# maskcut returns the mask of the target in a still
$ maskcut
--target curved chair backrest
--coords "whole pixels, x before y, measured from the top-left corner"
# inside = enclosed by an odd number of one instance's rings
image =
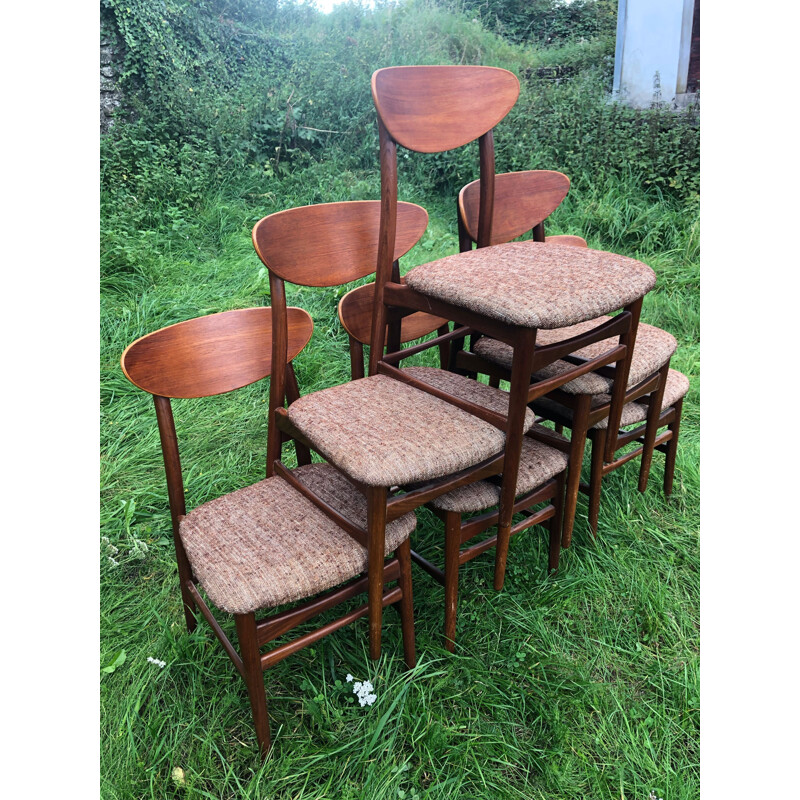
[[[439,152],[463,146],[488,132],[507,115],[519,96],[519,81],[514,74],[501,68],[480,66],[398,66],[377,70],[372,77],[372,93],[379,119],[395,141],[410,150],[425,153]]]
[[[270,272],[283,280],[299,285],[325,287],[345,284],[376,272],[380,223],[380,201],[347,201],[293,208],[272,214],[260,220],[253,229],[253,243],[259,256]],[[393,251],[393,260],[398,259],[413,247],[426,230],[429,215],[421,206],[404,202],[398,204],[397,234]]]
[[[351,337],[362,344],[370,345],[370,341],[374,301],[375,284],[371,283],[352,290],[343,296],[339,304],[338,313],[341,324]],[[407,343],[433,332],[447,323],[445,319],[422,312],[416,312],[404,317],[401,322],[401,343]]]
[[[567,176],[559,172],[547,170],[532,170],[495,175],[494,214],[491,230],[490,244],[504,243],[514,239],[539,225],[559,206],[569,191],[570,181]],[[473,242],[477,242],[480,204],[480,179],[462,187],[458,197],[458,213],[467,235]]]
[[[177,323],[151,333],[137,340],[127,347],[121,358],[122,371],[134,385],[153,395],[170,398],[192,398],[213,396],[243,387],[270,375],[272,368],[272,308],[261,307],[222,312]],[[305,310],[293,307],[288,309],[288,335],[287,364],[303,349],[310,339],[313,329],[312,319]]]
[[[489,245],[493,213],[494,167],[493,128],[507,115],[519,96],[519,80],[512,72],[494,67],[461,65],[449,66],[398,66],[377,70],[372,76],[372,92],[378,118],[381,178],[381,221],[376,276],[375,309],[372,327],[369,372],[374,375],[384,349],[376,344],[388,341],[391,350],[396,344],[397,330],[396,322],[387,340],[387,316],[384,304],[384,285],[400,276],[393,275],[393,259],[398,221],[397,145],[422,153],[440,152],[463,146],[477,139],[479,143],[480,175],[480,217],[478,227],[478,247]]]

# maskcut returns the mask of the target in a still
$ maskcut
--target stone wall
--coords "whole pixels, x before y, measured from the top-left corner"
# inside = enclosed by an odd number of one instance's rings
[[[101,25],[100,44],[100,130],[101,134],[107,133],[113,122],[112,115],[115,110],[121,106],[122,96],[118,88],[117,81],[119,69],[119,50],[115,36]]]

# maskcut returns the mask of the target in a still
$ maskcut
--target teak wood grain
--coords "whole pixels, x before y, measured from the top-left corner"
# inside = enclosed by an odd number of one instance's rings
[[[271,373],[272,310],[268,308],[251,308],[224,312],[177,323],[151,333],[135,341],[124,351],[121,361],[123,372],[134,385],[154,395],[173,398],[195,398],[212,396],[238,389],[262,379]],[[305,310],[292,307],[287,310],[287,362],[296,356],[310,340],[314,322]]]
[[[376,71],[372,77],[372,93],[378,117],[397,143],[411,150],[424,153],[439,152],[463,146],[494,128],[507,114],[516,102],[520,89],[519,80],[513,73],[500,68],[477,66],[445,66],[388,67]]]
[[[368,345],[370,341],[374,306],[375,284],[371,283],[351,290],[343,296],[338,307],[339,318],[342,325],[351,337],[362,344]],[[446,319],[421,312],[414,312],[402,318],[400,343],[407,343],[431,333],[447,323]]]
[[[556,209],[567,195],[570,187],[569,177],[559,172],[544,170],[535,170],[523,172],[496,174],[494,184],[494,204],[495,210],[490,240],[490,244],[505,243],[520,236],[538,225]],[[481,180],[476,180],[461,189],[458,199],[459,214],[466,228],[466,232],[472,241],[478,242],[478,233]]]
[[[253,229],[252,237],[257,254],[273,274],[293,284],[324,287],[346,284],[375,272],[378,252],[378,239],[380,220],[380,202],[376,200],[332,203],[293,208],[272,214],[259,221]],[[412,248],[426,230],[429,216],[423,207],[409,203],[398,203],[398,232],[393,252],[393,260],[398,259]]]

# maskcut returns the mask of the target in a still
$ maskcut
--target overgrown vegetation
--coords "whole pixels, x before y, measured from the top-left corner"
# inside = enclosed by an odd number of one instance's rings
[[[101,546],[102,636],[102,781],[104,797],[448,798],[619,797],[691,798],[698,795],[698,682],[699,124],[697,112],[637,111],[608,102],[613,66],[614,3],[604,2],[385,2],[372,11],[350,3],[323,17],[311,7],[262,0],[101,0],[102,25],[117,38],[126,106],[101,144],[102,444]],[[670,330],[680,341],[673,365],[690,376],[674,497],[666,502],[659,490],[663,459],[657,455],[648,493],[637,494],[634,464],[606,478],[597,542],[589,534],[582,499],[574,539],[556,579],[546,577],[546,542],[535,532],[512,542],[507,587],[499,594],[491,590],[491,553],[463,570],[459,647],[453,657],[439,646],[443,593],[423,572],[414,572],[419,668],[403,673],[398,623],[387,613],[384,657],[376,666],[365,656],[366,626],[348,628],[265,674],[276,747],[265,767],[258,760],[246,697],[238,676],[204,623],[189,637],[182,626],[163,470],[151,401],[122,377],[118,358],[126,345],[142,334],[190,316],[269,302],[267,280],[250,242],[252,225],[269,212],[309,203],[378,197],[377,132],[368,79],[375,68],[403,63],[481,63],[506,67],[521,77],[521,99],[496,131],[498,171],[552,167],[570,175],[573,189],[549,222],[548,233],[580,233],[595,247],[641,258],[657,271],[658,285],[645,300],[644,320]],[[175,403],[190,506],[263,476],[266,441],[265,386],[200,404]],[[430,228],[402,268],[457,251],[454,193],[477,174],[476,151],[467,148],[450,154],[400,157],[400,195],[429,209]],[[349,373],[345,339],[336,317],[334,292],[295,289],[289,299],[314,315],[316,334],[296,363],[303,392],[343,382]],[[422,512],[414,542],[420,550],[441,559],[438,521]],[[371,707],[354,706],[343,680],[348,672],[374,683],[379,700]]]

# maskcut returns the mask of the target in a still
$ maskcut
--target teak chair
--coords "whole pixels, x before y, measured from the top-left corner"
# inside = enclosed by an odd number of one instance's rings
[[[570,470],[567,481],[563,546],[569,546],[579,490],[589,493],[589,519],[592,532],[596,532],[602,475],[626,463],[614,455],[623,445],[633,440],[620,430],[615,435],[617,442],[611,448],[607,431],[611,413],[614,372],[598,375],[586,375],[557,389],[550,397],[558,403],[554,417],[550,413],[553,407],[543,398],[533,405],[538,413],[556,422],[559,433],[565,425],[571,429]],[[507,242],[531,230],[534,241],[587,247],[581,236],[545,237],[544,221],[560,204],[569,190],[569,179],[560,173],[549,171],[526,171],[495,175],[494,214],[491,236],[491,244]],[[636,342],[630,361],[625,404],[665,389],[658,386],[659,374],[666,376],[677,342],[669,333],[650,325],[639,323]],[[490,374],[490,385],[498,386],[501,379],[509,379],[513,354],[507,344],[488,337],[472,335],[469,354],[454,348],[452,366],[459,371]],[[460,250],[468,252],[478,240],[480,185],[479,179],[463,187],[458,195],[458,219]],[[559,342],[610,319],[605,316],[581,325],[540,332],[539,341],[544,344]],[[580,473],[587,437],[592,441],[592,475],[589,486],[580,484]],[[643,465],[649,469],[656,431],[652,421],[644,433]],[[601,342],[572,354],[569,361],[595,357],[610,344]],[[549,366],[538,376],[544,378],[570,368],[567,361]],[[638,414],[626,406],[621,416],[630,419]],[[656,396],[653,409],[661,403]],[[609,469],[601,469],[605,461]]]
[[[271,380],[268,474],[288,475],[280,460],[282,443],[287,437],[314,451],[340,469],[367,499],[367,529],[349,533],[361,536],[369,552],[370,656],[380,656],[382,578],[379,567],[387,524],[442,494],[501,471],[505,433],[487,420],[507,412],[507,393],[444,370],[432,369],[425,392],[387,375],[374,375],[305,395],[284,407],[284,376],[278,371]],[[273,316],[272,363],[285,362],[287,350],[285,282],[321,287],[345,284],[374,273],[379,244],[380,204],[377,200],[323,204],[289,209],[262,218],[253,229],[254,247],[269,272]],[[427,225],[427,212],[411,203],[398,203],[391,261],[395,264],[419,240]],[[310,489],[297,485],[297,489],[316,502]],[[528,410],[527,423],[532,426],[535,415]],[[457,395],[462,408],[454,405],[453,395]]]
[[[515,243],[491,247],[495,185],[493,130],[515,103],[520,89],[517,77],[503,69],[474,66],[411,66],[382,68],[372,75],[372,91],[378,117],[381,173],[381,224],[369,374],[391,376],[423,391],[426,386],[398,369],[402,316],[419,310],[459,323],[455,329],[431,342],[457,341],[476,330],[510,346],[513,356],[507,415],[490,418],[506,435],[496,550],[494,586],[499,590],[503,585],[527,408],[527,404],[569,381],[606,365],[617,363],[611,421],[620,421],[630,351],[634,345],[642,298],[655,282],[653,271],[638,262],[581,248],[535,243]],[[479,251],[455,255],[411,269],[401,284],[392,270],[398,211],[397,146],[428,154],[457,148],[478,139],[480,168]],[[532,374],[575,351],[614,336],[620,336],[618,345],[604,345],[604,352],[584,363],[532,384]],[[581,322],[621,309],[616,317],[564,341],[540,348],[537,331]],[[591,303],[585,303],[586,286],[570,291],[576,272],[573,262],[590,263],[593,279]],[[613,454],[617,425],[611,425],[606,449]],[[519,304],[521,292],[526,302]]]
[[[496,545],[496,535],[462,548],[467,543],[497,524],[500,491],[496,478],[490,478],[455,490],[434,499],[427,505],[444,523],[445,545],[444,570],[438,567],[412,549],[410,557],[445,587],[444,642],[446,648],[452,652],[455,645],[459,567]],[[562,510],[567,458],[561,451],[545,444],[552,441],[552,433],[538,425],[527,432],[523,442],[514,513],[525,516],[511,528],[511,536],[538,524],[549,524],[549,572],[557,570],[560,556]],[[374,284],[369,284],[349,291],[339,302],[339,319],[349,336],[353,380],[364,374],[363,346],[370,343],[372,309],[374,302]],[[403,317],[401,324],[401,345],[437,331],[442,334],[442,319],[420,312]],[[425,367],[409,367],[405,372],[423,381],[430,380],[436,371]],[[442,367],[447,365],[447,352],[441,353]],[[548,505],[535,510],[542,502]]]
[[[247,685],[260,752],[265,757],[271,745],[263,670],[369,612],[365,604],[339,618],[262,654],[260,648],[324,611],[367,590],[368,555],[362,536],[352,534],[363,526],[367,509],[363,498],[337,470],[325,464],[307,464],[291,472],[289,480],[275,476],[206,502],[187,513],[180,457],[170,398],[206,398],[243,387],[269,376],[273,364],[284,365],[275,369],[275,375],[293,374],[291,361],[309,341],[313,326],[310,316],[300,308],[284,309],[287,332],[283,360],[274,362],[271,353],[273,314],[271,308],[253,308],[219,313],[174,324],[138,339],[122,353],[122,369],[132,384],[153,395],[162,445],[179,578],[186,623],[190,632],[196,628],[196,612],[201,611]],[[401,614],[405,661],[410,668],[415,662],[409,536],[417,523],[413,514],[404,514],[387,525],[385,548],[372,565],[381,581],[379,601],[382,605],[397,604]],[[240,651],[236,652],[200,591],[201,587],[213,605],[234,616]],[[257,621],[256,612],[301,600],[306,602]],[[308,486],[330,505],[311,503],[295,485]],[[397,556],[385,562],[383,557],[394,550]]]
[[[624,406],[614,459],[607,464],[603,458],[607,431],[608,417],[602,419],[588,429],[588,438],[591,444],[590,478],[588,484],[581,482],[579,489],[588,495],[588,516],[591,532],[596,535],[598,525],[602,483],[603,477],[637,457],[641,458],[637,488],[641,493],[647,489],[653,454],[656,449],[665,453],[663,488],[668,497],[672,491],[677,444],[679,435],[683,399],[689,389],[689,379],[667,364],[660,370],[657,388],[652,392]],[[572,410],[544,398],[540,403],[548,418],[556,422],[557,429],[573,425]],[[637,445],[634,449],[620,452],[633,442]],[[657,430],[664,427],[668,429],[658,435]],[[608,397],[594,400],[601,403]]]

